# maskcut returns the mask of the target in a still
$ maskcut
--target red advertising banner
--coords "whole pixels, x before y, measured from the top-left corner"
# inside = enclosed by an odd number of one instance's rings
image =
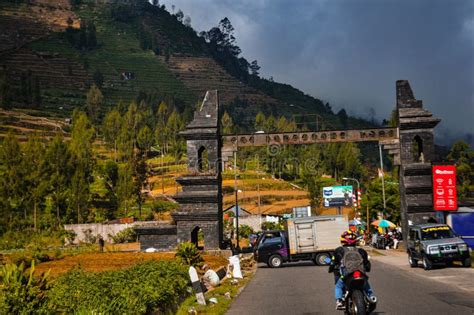
[[[433,202],[434,210],[439,210],[450,211],[457,210],[456,180],[456,167],[453,165],[432,165],[433,191]]]

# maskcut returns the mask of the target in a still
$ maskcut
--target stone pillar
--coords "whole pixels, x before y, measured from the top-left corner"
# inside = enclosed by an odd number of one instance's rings
[[[431,217],[435,217],[432,201],[432,188],[431,163],[434,158],[434,127],[439,123],[440,119],[433,117],[432,113],[423,108],[423,102],[415,98],[408,81],[404,80],[396,81],[397,102],[396,106],[399,132],[400,158],[400,167],[399,182],[401,206],[402,224],[405,241],[408,224],[408,220],[418,223],[426,222]]]
[[[204,235],[204,249],[220,249],[222,242],[222,206],[221,161],[221,149],[222,145],[220,134],[218,94],[216,90],[207,92],[200,109],[195,112],[193,120],[186,126],[186,130],[181,133],[186,141],[188,164],[188,174],[177,179],[178,183],[182,185],[183,191],[173,197],[181,205],[172,215],[177,225],[177,242],[192,241],[191,235],[196,228],[200,228]]]

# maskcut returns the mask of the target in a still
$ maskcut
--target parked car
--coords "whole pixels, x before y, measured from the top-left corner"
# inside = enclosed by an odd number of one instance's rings
[[[466,242],[456,235],[448,225],[444,224],[422,224],[410,226],[408,235],[407,246],[408,259],[411,267],[418,267],[418,261],[422,261],[424,269],[428,270],[432,268],[434,264],[442,263],[450,266],[455,261],[460,261],[464,267],[471,267],[471,263],[470,250]]]

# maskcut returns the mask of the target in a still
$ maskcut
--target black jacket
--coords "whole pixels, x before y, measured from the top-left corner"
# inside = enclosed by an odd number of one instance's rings
[[[345,253],[344,248],[343,246],[339,246],[335,251],[333,256],[332,257],[331,262],[329,266],[329,272],[334,272],[336,277],[340,277],[340,271],[341,263]],[[357,248],[358,252],[362,255],[365,272],[370,272],[371,266],[370,261],[369,261],[367,252],[363,249],[361,248]]]

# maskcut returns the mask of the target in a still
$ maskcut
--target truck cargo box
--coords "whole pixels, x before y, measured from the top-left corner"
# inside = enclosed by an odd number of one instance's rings
[[[347,216],[339,215],[334,215],[332,216],[319,216],[291,219],[287,219],[287,224],[288,238],[290,250],[290,254],[297,254],[312,253],[320,251],[331,251],[340,246],[340,236],[344,231],[348,229],[348,221]]]

